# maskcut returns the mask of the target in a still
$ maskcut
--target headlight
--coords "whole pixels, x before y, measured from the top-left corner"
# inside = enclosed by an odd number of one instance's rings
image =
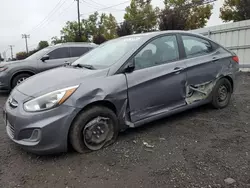
[[[50,109],[59,105],[65,102],[73,93],[79,86],[79,85],[71,87],[70,87],[54,91],[38,97],[29,101],[28,100],[25,104],[24,102],[24,108],[25,110],[30,112],[41,111],[45,110]]]

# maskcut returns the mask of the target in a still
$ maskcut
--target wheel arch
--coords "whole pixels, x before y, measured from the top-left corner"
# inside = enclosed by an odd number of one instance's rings
[[[70,126],[69,126],[67,138],[68,148],[71,145],[69,137],[70,130],[72,126],[76,120],[82,112],[87,110],[95,106],[100,106],[105,107],[110,109],[117,115],[118,115],[117,112],[116,106],[111,102],[108,100],[98,100],[100,101],[95,101],[90,103],[85,106],[77,113],[73,119],[73,120]]]
[[[30,74],[31,76],[36,74],[34,71],[30,70],[22,70],[18,71],[12,74],[10,81],[10,86],[12,86],[12,82],[15,77],[20,74]]]
[[[222,75],[219,77],[218,78],[216,81],[217,82],[219,80],[225,78],[223,79],[227,79],[230,83],[232,87],[232,93],[234,90],[234,81],[233,76],[229,74],[224,74],[226,75]]]
[[[230,82],[232,87],[232,91],[234,91],[234,82],[231,76],[227,75],[223,77],[225,78]]]

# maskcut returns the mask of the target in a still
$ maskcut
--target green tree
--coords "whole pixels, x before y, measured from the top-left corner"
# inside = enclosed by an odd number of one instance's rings
[[[55,36],[51,38],[51,44],[55,45],[61,43],[65,42],[61,39],[63,38],[57,38],[59,37]]]
[[[96,13],[89,15],[88,19],[84,19],[82,20],[83,26],[83,31],[84,35],[87,39],[92,38],[93,38],[93,36],[97,34],[98,28],[98,22],[99,16],[98,12],[94,12]]]
[[[105,35],[99,34],[95,35],[93,38],[93,42],[96,44],[101,44],[105,42],[107,39],[103,36]]]
[[[48,41],[40,41],[38,45],[37,49],[40,50],[49,46],[49,45]]]
[[[99,35],[103,35],[107,40],[112,39],[117,37],[116,29],[117,25],[117,23],[115,17],[111,14],[108,15],[103,13],[100,16],[97,11],[95,13],[90,15],[88,19],[83,20],[83,27],[84,35],[88,38],[92,38],[95,36]]]
[[[123,22],[119,25],[117,27],[117,35],[121,37],[122,36],[124,36],[129,35],[133,33],[132,28],[132,26],[129,22],[125,21]]]
[[[61,33],[62,38],[63,42],[82,42],[87,41],[87,38],[82,34],[81,38],[79,40],[79,35],[78,22],[74,21],[68,21],[67,23],[66,21],[66,26],[62,28]],[[82,23],[81,24],[82,26]]]
[[[222,8],[220,9],[221,15],[220,13],[220,18],[225,22],[233,21],[235,22],[250,19],[250,1],[248,0],[225,0],[225,1]]]
[[[34,50],[30,50],[28,54],[28,56],[29,56],[37,52],[38,51],[40,50],[38,49],[32,49]]]
[[[173,30],[177,29],[182,30],[187,30],[201,28],[205,26],[210,17],[212,13],[213,6],[209,4],[202,4],[206,1],[202,0],[164,0],[165,8],[161,11],[160,15],[159,24],[160,30]]]
[[[103,33],[104,37],[108,40],[116,38],[117,36],[116,30],[117,24],[115,17],[111,14],[108,15],[104,14],[102,16],[102,27],[104,28]]]
[[[134,33],[139,33],[143,32],[152,31],[156,29],[157,23],[157,17],[159,12],[159,8],[158,7],[154,8],[153,7],[151,3],[151,0],[131,0],[131,5],[126,8],[126,12],[124,16],[125,21],[126,21],[131,24],[133,32]]]
[[[103,13],[104,14],[99,15],[98,12],[96,12],[92,14],[86,19],[81,20],[81,28],[82,30],[81,35],[82,35],[80,40],[79,41],[78,24],[76,21],[70,21],[66,22],[66,25],[62,28],[61,32],[61,36],[60,38],[56,37],[56,36],[52,38],[52,44],[54,44],[66,42],[76,42],[80,41],[84,42],[88,41],[92,41],[93,38],[99,36],[99,35],[103,35],[105,39],[112,39],[116,37],[117,37],[116,29],[117,25],[117,23],[115,17],[111,14],[108,15]]]
[[[27,52],[20,52],[16,53],[16,58],[17,60],[21,60],[27,58],[28,56]]]

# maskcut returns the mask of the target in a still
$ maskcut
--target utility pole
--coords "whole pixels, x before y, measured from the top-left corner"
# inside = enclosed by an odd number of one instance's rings
[[[78,29],[79,41],[81,41],[81,28],[80,15],[80,0],[74,0],[77,1],[77,5],[78,19]]]
[[[13,61],[13,49],[14,45],[9,45],[11,52],[11,58]]]
[[[28,46],[27,39],[30,38],[30,35],[24,34],[22,34],[22,38],[26,39],[25,40],[26,45],[26,49],[27,55],[29,53],[28,48]]]

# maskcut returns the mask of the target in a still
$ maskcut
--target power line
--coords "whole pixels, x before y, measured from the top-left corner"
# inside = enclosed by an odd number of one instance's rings
[[[61,5],[61,3],[63,0],[60,0],[56,5],[44,19],[38,24],[27,32],[25,33],[29,33],[33,32],[38,29],[43,25],[44,27],[44,22],[45,24],[48,20],[49,21],[50,18],[63,6],[67,0],[64,0],[64,1]],[[15,44],[21,42],[21,40],[17,40],[15,43]]]
[[[83,3],[87,6],[91,8],[95,9],[95,11],[99,11],[100,7],[97,7],[92,4],[91,4],[85,0],[81,0],[80,3],[83,4]],[[109,8],[104,5],[103,4],[101,9],[106,8],[104,9],[108,8],[106,9],[111,9],[110,13],[111,12],[113,12],[124,11],[126,10],[117,9],[113,8]]]
[[[66,13],[69,8],[74,4],[74,0],[73,2],[59,13],[55,18],[59,17],[60,16],[61,16]],[[45,25],[48,25],[55,21],[55,19],[51,20],[53,21],[46,22],[48,23]]]
[[[93,0],[88,0],[91,2],[99,6],[101,6],[97,8],[103,7],[101,8],[105,8],[108,6],[103,4],[102,4]],[[115,10],[118,11],[123,11],[115,8],[114,8],[110,8]],[[88,4],[89,4],[91,3],[87,2],[87,0],[81,0]]]
[[[38,29],[42,26],[44,26],[44,23],[46,26],[46,22],[48,22],[56,12],[60,10],[61,7],[65,4],[67,0],[60,0],[56,5],[46,17],[37,25],[32,29],[29,31],[27,32],[31,33],[29,32],[33,32]]]
[[[103,7],[107,7],[106,6],[93,0],[88,0],[92,2],[93,2],[93,3]]]
[[[89,12],[85,14],[80,14],[83,15],[92,14],[96,12],[97,11],[97,12],[100,11],[112,8],[120,5],[125,4],[131,1],[129,0],[118,4],[117,4],[103,8],[99,9],[93,12]]]
[[[80,3],[83,4],[83,3],[89,7],[95,9],[101,8],[99,6],[98,8],[94,6],[91,4],[90,4],[87,2],[83,0],[81,0]]]

